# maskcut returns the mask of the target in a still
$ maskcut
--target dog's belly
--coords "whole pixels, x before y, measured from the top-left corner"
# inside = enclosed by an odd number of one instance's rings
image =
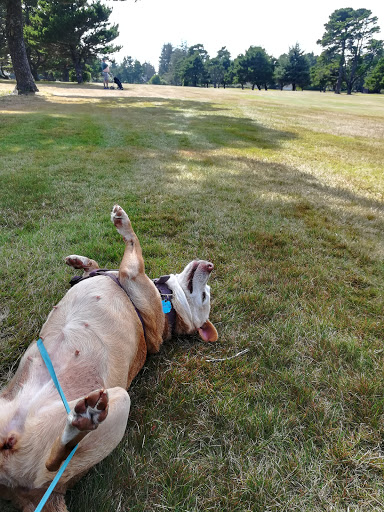
[[[96,389],[127,388],[128,377],[138,352],[139,342],[143,342],[143,333],[141,324],[129,298],[113,281],[105,277],[96,277],[78,284],[70,290],[49,316],[41,331],[41,336],[65,395],[69,402],[85,396]],[[5,437],[10,431],[25,432],[39,421],[46,421],[56,409],[65,423],[65,412],[59,396],[35,342],[28,348],[21,361],[15,377],[3,391],[0,398],[2,413],[0,420],[0,435]],[[60,429],[53,433],[48,424],[49,436],[56,437]],[[31,471],[32,479],[35,470]]]
[[[99,387],[126,387],[130,366],[136,355],[140,338],[142,334],[142,326],[130,300],[126,294],[115,282],[104,276],[99,276],[81,282],[71,289],[52,311],[42,329],[41,334],[64,391],[69,394],[69,400],[79,397],[80,389],[87,393]]]
[[[41,336],[67,400],[76,399],[98,388],[122,387],[126,389],[129,371],[137,353],[139,341],[142,336],[142,326],[129,298],[111,279],[101,276],[83,281],[70,290],[50,314],[41,331]],[[9,402],[23,394],[22,404],[28,404],[37,400],[48,403],[59,397],[35,343],[28,348],[21,361],[17,372],[10,385],[3,390],[2,397]]]

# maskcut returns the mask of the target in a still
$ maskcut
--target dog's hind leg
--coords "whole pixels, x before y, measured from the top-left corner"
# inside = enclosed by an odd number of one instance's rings
[[[57,438],[45,465],[49,471],[56,471],[75,445],[81,442],[73,458],[67,468],[62,478],[64,488],[71,482],[76,481],[81,474],[85,474],[90,468],[105,458],[119,444],[125,433],[130,407],[130,398],[125,388],[115,387],[105,390],[94,391],[85,398],[70,402],[71,412],[67,417],[67,423],[61,436]]]
[[[65,259],[66,264],[76,269],[84,269],[84,277],[87,277],[91,271],[99,269],[99,266],[97,262],[93,260],[83,256],[77,255],[69,255]]]
[[[127,214],[119,205],[115,205],[111,214],[111,219],[117,230],[123,237],[125,244],[125,252],[119,268],[119,280],[126,292],[140,312],[144,322],[147,347],[150,353],[154,353],[158,352],[163,339],[162,337],[164,329],[164,316],[160,296],[153,282],[146,276],[143,257],[140,243],[133,229]]]
[[[98,390],[91,393],[78,401],[67,417],[67,423],[61,437],[57,438],[51,450],[50,456],[46,462],[46,466],[49,471],[54,471],[58,470],[63,460],[67,457],[74,447],[77,444],[90,432],[98,427],[106,418],[108,414],[108,394],[103,390]]]
[[[30,492],[26,491],[21,491],[19,489],[17,495],[14,495],[12,499],[17,508],[22,510],[22,512],[31,512],[35,511],[42,497],[43,497],[44,491],[35,491],[32,496]],[[64,495],[56,492],[53,492],[49,497],[47,501],[44,506],[44,512],[68,512],[65,502]]]

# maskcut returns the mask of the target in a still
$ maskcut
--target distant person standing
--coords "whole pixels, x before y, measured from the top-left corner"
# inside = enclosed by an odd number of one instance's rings
[[[104,82],[104,89],[108,89],[108,85],[109,75],[108,77],[109,71],[109,66],[106,61],[106,60],[105,56],[102,60],[102,64],[101,65],[102,69],[102,73]]]

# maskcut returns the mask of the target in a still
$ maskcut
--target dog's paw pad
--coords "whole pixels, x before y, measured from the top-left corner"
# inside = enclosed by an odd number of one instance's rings
[[[111,213],[111,219],[114,224],[117,225],[117,223],[121,223],[125,222],[129,222],[129,220],[128,216],[124,210],[118,205],[114,205],[114,206]]]
[[[91,264],[91,260],[88,258],[83,256],[75,255],[70,255],[65,258],[65,263],[70,266],[76,269],[87,269],[89,268]]]
[[[91,393],[78,401],[73,410],[73,416],[71,421],[71,425],[81,431],[95,430],[98,426],[101,423],[105,420],[108,414],[108,404],[109,400],[107,391],[103,390],[99,390]]]
[[[114,205],[113,209],[111,213],[111,219],[120,234],[124,236],[128,236],[131,228],[129,218],[125,211],[118,205]]]

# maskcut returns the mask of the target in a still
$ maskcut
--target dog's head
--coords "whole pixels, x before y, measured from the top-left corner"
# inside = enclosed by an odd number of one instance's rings
[[[210,287],[207,283],[210,275],[214,267],[212,263],[204,260],[194,260],[187,265],[181,274],[176,274],[175,277],[184,294],[190,310],[190,320],[193,326],[193,330],[198,331],[201,338],[205,341],[216,341],[218,337],[217,331],[213,325],[208,319],[210,310]]]

